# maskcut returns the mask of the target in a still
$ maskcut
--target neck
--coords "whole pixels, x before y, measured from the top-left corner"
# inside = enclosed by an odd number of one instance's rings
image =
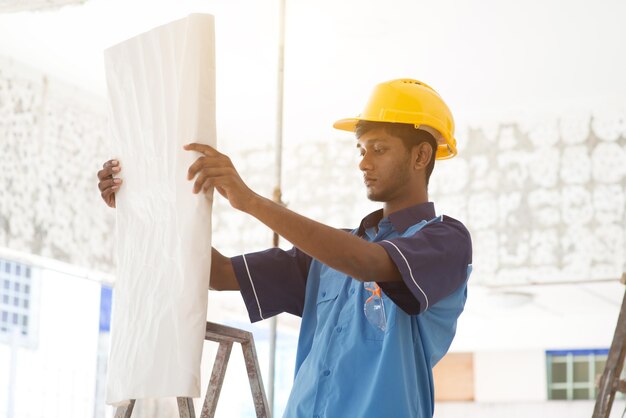
[[[395,199],[391,201],[384,202],[383,209],[383,217],[387,217],[391,214],[403,209],[413,206],[428,202],[428,193],[426,189],[422,189],[417,192],[407,196],[404,196],[400,199]]]

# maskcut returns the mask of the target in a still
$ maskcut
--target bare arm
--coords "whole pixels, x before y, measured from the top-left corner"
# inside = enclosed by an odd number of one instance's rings
[[[240,290],[230,258],[224,256],[212,247],[211,274],[210,289],[215,290]]]
[[[204,154],[189,168],[188,179],[196,178],[193,191],[196,193],[214,186],[219,193],[230,201],[231,206],[255,217],[301,250],[325,264],[350,276],[363,281],[401,281],[400,274],[385,250],[381,246],[367,241],[341,230],[330,227],[300,215],[269,200],[260,196],[247,187],[240,177],[229,158],[208,145],[198,144],[190,144],[184,148]]]

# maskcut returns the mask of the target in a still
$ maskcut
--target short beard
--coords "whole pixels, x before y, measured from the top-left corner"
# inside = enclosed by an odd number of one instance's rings
[[[406,155],[404,159],[394,170],[391,174],[390,177],[389,187],[377,193],[366,190],[367,197],[370,201],[377,202],[387,202],[392,200],[402,185],[407,183],[410,178],[409,163],[411,159],[410,155]]]

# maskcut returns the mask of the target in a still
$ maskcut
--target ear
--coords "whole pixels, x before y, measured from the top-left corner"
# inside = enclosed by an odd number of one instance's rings
[[[421,170],[425,168],[434,156],[433,155],[432,148],[428,142],[424,141],[417,145],[412,148],[412,161],[414,162],[413,167],[418,170]]]

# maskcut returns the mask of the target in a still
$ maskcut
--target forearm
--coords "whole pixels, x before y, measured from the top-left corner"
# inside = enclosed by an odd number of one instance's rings
[[[256,195],[248,207],[244,211],[255,217],[301,250],[330,267],[361,281],[400,281],[400,274],[383,247],[365,240],[342,230],[330,227],[298,214],[268,199]]]
[[[230,258],[224,256],[212,247],[210,290],[240,290]]]

